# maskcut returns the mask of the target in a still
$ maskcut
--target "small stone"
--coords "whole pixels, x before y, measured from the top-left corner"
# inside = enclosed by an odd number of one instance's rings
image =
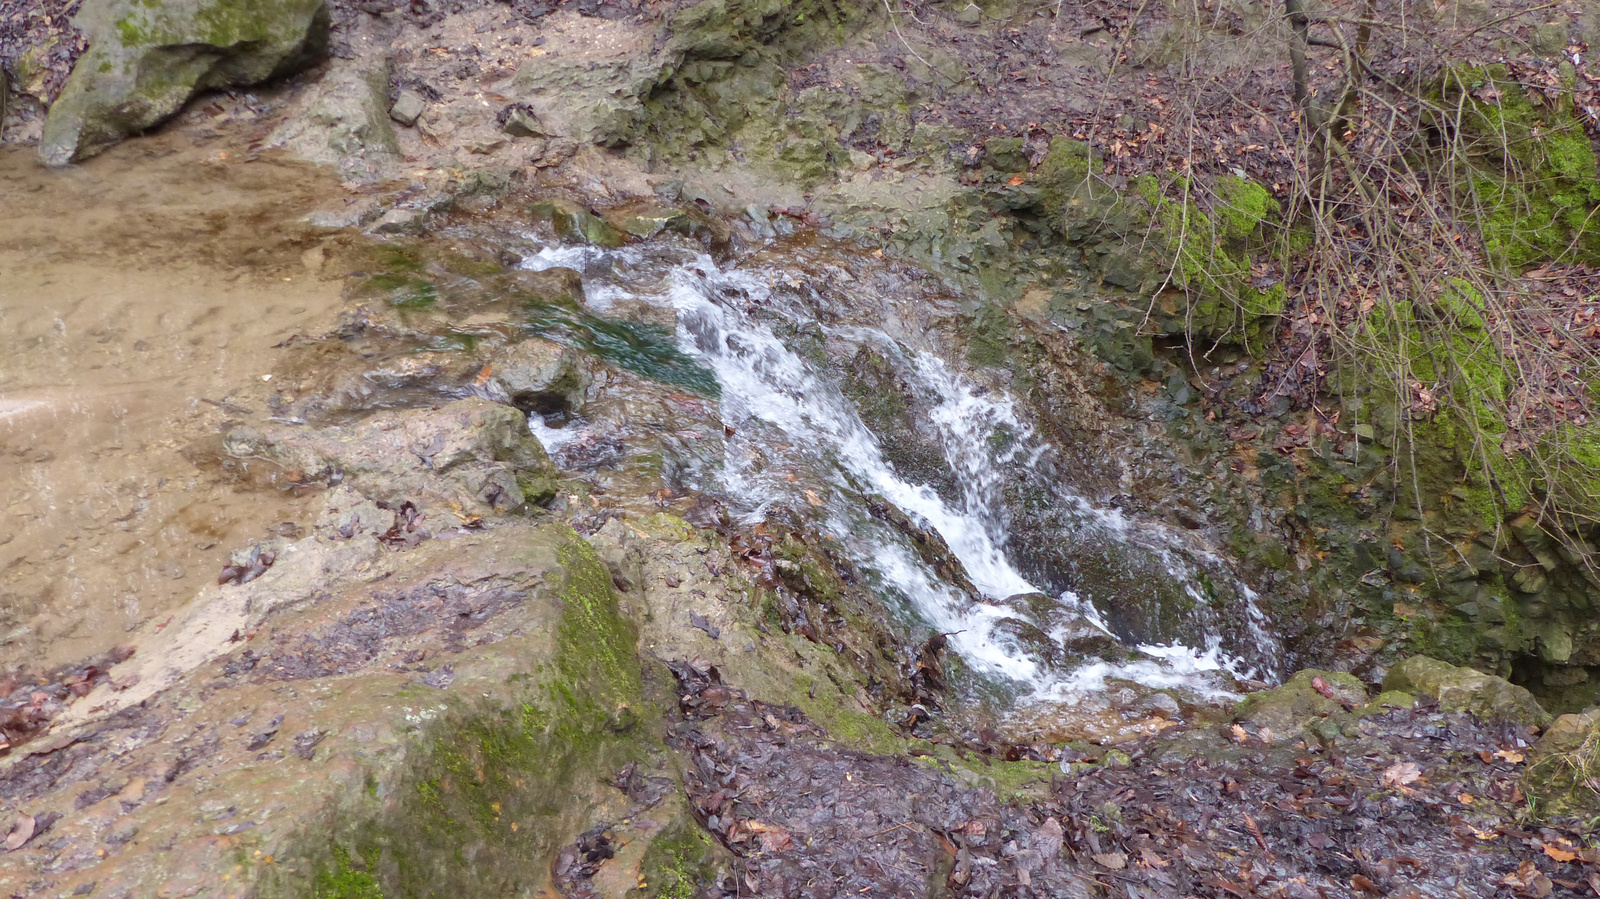
[[[420,213],[415,210],[399,208],[390,210],[380,217],[370,230],[375,233],[382,234],[393,234],[414,233],[420,230]]]
[[[496,119],[503,132],[514,137],[539,138],[546,138],[550,136],[534,111],[524,104],[514,104],[505,108]]]
[[[956,20],[961,24],[969,26],[978,25],[982,18],[982,9],[974,3],[969,3],[955,14]]]
[[[420,93],[411,90],[401,91],[390,110],[390,117],[396,122],[407,127],[413,126],[426,109],[427,105],[426,100]]]

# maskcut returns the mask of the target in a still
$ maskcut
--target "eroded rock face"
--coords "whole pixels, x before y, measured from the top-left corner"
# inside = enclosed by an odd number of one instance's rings
[[[79,24],[90,36],[90,47],[79,59],[46,121],[39,153],[47,164],[62,165],[88,158],[127,136],[148,129],[173,116],[197,91],[248,85],[292,73],[322,58],[327,51],[330,16],[324,0],[181,0],[136,3],[129,0],[88,0],[79,15]]]
[[[373,178],[388,164],[398,160],[399,150],[387,110],[390,70],[386,59],[371,57],[345,61],[331,67],[299,101],[300,110],[268,137],[267,146],[284,149],[304,160],[336,167],[344,178],[360,181]]]
[[[529,499],[549,498],[557,472],[520,412],[475,396],[434,409],[381,412],[353,426],[316,430],[288,427],[239,428],[225,437],[226,452],[238,459],[259,459],[280,466],[288,483],[349,483],[368,496],[397,507],[406,502],[487,512],[519,510]]]
[[[1405,660],[1391,670],[1382,682],[1385,690],[1397,690],[1436,697],[1444,711],[1470,712],[1487,721],[1509,721],[1525,725],[1542,726],[1551,719],[1529,691],[1500,678],[1424,656],[1417,656]]]

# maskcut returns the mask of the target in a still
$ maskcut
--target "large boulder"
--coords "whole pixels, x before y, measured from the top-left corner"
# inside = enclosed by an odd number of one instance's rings
[[[1449,712],[1469,712],[1486,721],[1507,721],[1542,728],[1551,718],[1530,692],[1501,678],[1424,656],[1416,656],[1405,660],[1390,670],[1383,682],[1383,689],[1437,697],[1442,710]]]
[[[198,91],[248,85],[287,75],[323,58],[327,51],[330,19],[325,0],[86,0],[75,23],[90,36],[90,48],[79,58],[61,94],[49,110],[39,151],[46,164],[63,165],[92,156],[127,136],[150,128],[173,116]]]

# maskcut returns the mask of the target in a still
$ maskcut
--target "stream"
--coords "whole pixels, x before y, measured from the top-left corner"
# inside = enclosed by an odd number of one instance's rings
[[[1214,556],[1162,526],[1098,507],[1069,487],[1056,449],[1042,439],[1015,397],[966,373],[941,335],[918,329],[890,298],[847,285],[858,280],[839,267],[825,292],[814,288],[814,275],[780,266],[720,266],[706,254],[660,243],[620,250],[546,244],[521,262],[525,269],[571,268],[582,273],[586,305],[601,316],[627,303],[643,303],[675,313],[677,345],[714,376],[726,438],[719,458],[690,453],[668,469],[675,485],[721,498],[745,524],[755,524],[779,508],[803,516],[839,545],[891,608],[948,637],[970,667],[1007,689],[1021,705],[1082,703],[1119,681],[1184,693],[1191,702],[1232,698],[1234,679],[1277,680],[1281,647],[1255,593]],[[934,471],[902,472],[885,452],[890,435],[873,432],[848,392],[838,360],[863,350],[887,361],[916,415],[917,438],[938,450]],[[901,528],[873,512],[886,503],[941,539],[965,575],[965,584],[940,575]],[[529,424],[556,458],[587,427],[581,419],[551,427],[535,412]],[[1111,659],[1072,651],[1072,640],[1115,634],[1131,651]],[[1020,495],[1028,497],[1028,539],[1015,532]],[[1145,585],[1141,596],[1101,597],[1131,582]],[[1118,575],[1095,584],[1092,573],[1112,567]]]

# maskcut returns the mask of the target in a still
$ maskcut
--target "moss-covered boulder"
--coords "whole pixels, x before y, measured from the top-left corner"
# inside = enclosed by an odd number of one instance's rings
[[[323,0],[87,0],[76,22],[90,37],[90,47],[77,62],[61,94],[49,111],[39,151],[46,164],[64,165],[93,155],[126,137],[157,125],[174,115],[196,92],[253,84],[292,73],[326,56],[330,18]]]
[[[1240,723],[1270,728],[1281,733],[1287,733],[1317,719],[1327,717],[1367,703],[1368,695],[1360,679],[1346,673],[1308,669],[1296,674],[1281,687],[1248,695],[1235,709],[1234,719]]]
[[[1384,691],[1395,690],[1438,698],[1441,709],[1450,712],[1469,712],[1486,721],[1508,721],[1530,726],[1543,726],[1551,719],[1530,692],[1501,678],[1424,656],[1415,656],[1405,660],[1390,670],[1383,682]]]

